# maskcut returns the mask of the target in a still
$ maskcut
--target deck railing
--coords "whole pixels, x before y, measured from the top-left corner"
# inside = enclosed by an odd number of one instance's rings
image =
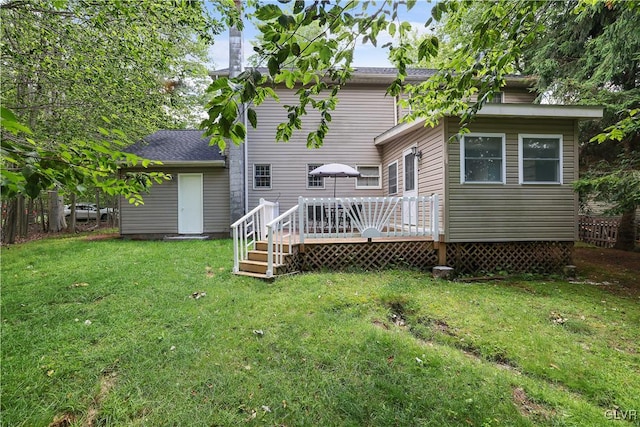
[[[255,208],[231,225],[233,235],[234,253],[234,274],[239,271],[240,262],[247,260],[249,251],[255,248],[257,242],[266,240],[267,236],[267,224],[271,222],[278,214],[279,207],[277,203],[267,201],[260,198],[260,204]]]
[[[423,236],[437,238],[439,234],[439,224],[438,220],[439,204],[438,195],[429,196],[407,197],[370,197],[348,198],[299,198],[299,229],[303,231],[301,235],[301,242],[304,238],[395,237]]]

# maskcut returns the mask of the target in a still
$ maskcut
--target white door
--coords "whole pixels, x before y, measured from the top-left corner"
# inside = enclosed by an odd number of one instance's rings
[[[403,197],[417,197],[418,193],[418,164],[416,156],[412,153],[412,149],[408,149],[403,152]],[[403,201],[403,222],[407,225],[417,225],[417,201]]]
[[[181,234],[201,234],[203,231],[203,174],[178,174],[178,232]]]

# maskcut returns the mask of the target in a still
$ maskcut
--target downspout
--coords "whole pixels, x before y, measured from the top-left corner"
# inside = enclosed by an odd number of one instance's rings
[[[248,151],[249,133],[247,128],[245,133],[245,137],[243,154],[244,158],[244,202],[245,210],[248,211],[249,201],[249,189],[248,191],[249,183],[249,172]],[[248,121],[247,114],[247,103],[243,104],[244,116],[243,118],[244,122],[246,128]]]
[[[231,142],[228,145],[229,174],[230,204],[230,218],[232,223],[241,218],[247,212],[246,197],[247,190],[246,187],[246,150],[244,142],[241,147]],[[241,74],[243,70],[243,38],[242,31],[235,26],[229,28],[229,78],[234,78]],[[239,111],[239,119],[246,125],[245,114],[245,106],[241,105],[242,111]],[[241,16],[242,12],[242,4],[241,0],[234,0],[235,5]]]

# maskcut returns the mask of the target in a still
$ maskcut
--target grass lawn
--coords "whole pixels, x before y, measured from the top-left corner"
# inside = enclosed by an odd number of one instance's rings
[[[640,300],[637,295],[623,295],[592,284],[571,283],[559,279],[490,281],[469,283],[436,281],[421,272],[403,271],[304,274],[283,278],[271,283],[232,275],[232,241],[141,242],[113,240],[93,241],[76,237],[44,240],[2,248],[1,329],[2,426],[227,426],[231,425],[476,426],[569,426],[640,425]]]

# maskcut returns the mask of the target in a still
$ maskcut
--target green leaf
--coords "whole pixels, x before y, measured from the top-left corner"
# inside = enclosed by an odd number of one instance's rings
[[[248,120],[251,125],[254,129],[257,128],[257,114],[255,110],[251,108],[248,108],[247,110],[247,114]]]
[[[268,21],[279,17],[282,15],[282,11],[277,5],[271,4],[267,4],[258,8],[257,7],[255,14],[258,19],[262,21]]]

